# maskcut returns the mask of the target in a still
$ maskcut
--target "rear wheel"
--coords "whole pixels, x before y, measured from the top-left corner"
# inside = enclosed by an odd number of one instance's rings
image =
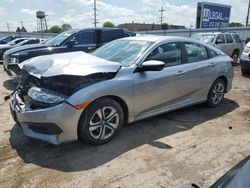
[[[250,69],[249,71],[242,69],[241,70],[242,75],[246,75],[250,73]]]
[[[211,107],[215,107],[219,106],[222,101],[223,100],[226,88],[226,85],[224,80],[219,78],[219,79],[216,80],[212,85],[209,91],[207,99],[207,105]]]
[[[232,55],[231,58],[233,59],[233,63],[234,65],[237,64],[239,56],[239,51],[238,50],[234,50]]]
[[[123,111],[121,107],[118,102],[108,98],[102,98],[104,99],[100,99],[95,102],[83,112],[82,116],[79,123],[78,130],[78,135],[80,139],[87,142],[91,144],[98,145],[103,144],[109,141],[117,135],[119,131],[123,124],[124,118]]]

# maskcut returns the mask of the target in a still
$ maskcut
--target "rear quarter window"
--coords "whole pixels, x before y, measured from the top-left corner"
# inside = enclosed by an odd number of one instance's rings
[[[233,43],[233,39],[231,35],[229,34],[225,34],[227,44],[228,43]]]
[[[122,38],[123,36],[123,31],[121,30],[109,30],[105,31],[105,30],[101,32],[101,43],[106,43],[112,41],[116,39]]]
[[[233,37],[236,43],[242,43],[242,41],[239,35],[237,34],[232,34]]]

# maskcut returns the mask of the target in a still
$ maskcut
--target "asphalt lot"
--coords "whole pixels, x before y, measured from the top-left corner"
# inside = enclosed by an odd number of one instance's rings
[[[185,184],[195,183],[202,187],[208,187],[241,160],[250,154],[250,77],[242,77],[239,67],[235,67],[235,76],[231,92],[227,94],[221,106],[217,108],[208,108],[202,104],[152,118],[125,126],[116,138],[107,144],[100,146],[92,146],[78,142],[67,143],[60,146],[55,146],[25,137],[20,129],[12,120],[7,102],[0,106],[0,187],[117,187],[180,187]],[[4,72],[1,64],[0,66],[0,104],[3,103],[3,97],[12,91],[15,85]]]

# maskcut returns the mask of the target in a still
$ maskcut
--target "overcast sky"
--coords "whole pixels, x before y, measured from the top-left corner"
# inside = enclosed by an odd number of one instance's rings
[[[73,28],[88,27],[93,26],[93,0],[0,0],[0,31],[6,31],[7,29],[6,23],[8,22],[11,30],[16,30],[17,26],[21,25],[21,19],[23,20],[25,28],[29,31],[36,31],[36,19],[35,12],[39,10],[45,11],[48,16],[48,23],[49,27],[56,25],[60,25],[64,23],[68,23],[72,25]],[[144,23],[160,23],[160,13],[157,11],[161,8],[161,4],[163,4],[166,11],[164,14],[164,23],[184,25],[188,28],[190,24],[195,25],[196,17],[196,9],[198,0],[131,0],[133,1],[125,0],[97,0],[98,16],[99,23],[98,26],[102,26],[102,23],[106,21],[110,21],[116,24],[135,22]],[[230,22],[239,22],[243,23],[245,22],[248,3],[248,0],[206,0],[206,2],[213,2],[232,5]]]

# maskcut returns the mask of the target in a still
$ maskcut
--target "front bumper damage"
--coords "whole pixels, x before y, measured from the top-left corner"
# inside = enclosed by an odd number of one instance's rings
[[[17,91],[11,95],[10,100],[10,107],[12,116],[15,121],[19,123],[25,135],[29,137],[41,140],[57,145],[64,142],[75,140],[78,138],[77,134],[77,130],[78,122],[81,116],[82,110],[77,110],[72,106],[66,103],[65,102],[55,106],[41,109],[32,109],[22,101],[18,94],[18,91]]]

